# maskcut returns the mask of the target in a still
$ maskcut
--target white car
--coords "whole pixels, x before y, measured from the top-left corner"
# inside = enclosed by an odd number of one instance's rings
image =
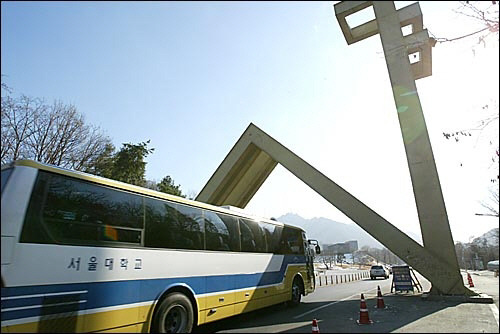
[[[492,260],[494,261],[489,261],[487,264],[487,269],[491,271],[498,271],[499,269],[499,260]]]
[[[389,278],[389,274],[388,270],[383,267],[382,265],[372,265],[370,271],[370,277],[372,280],[377,278],[378,277],[382,277],[385,279]]]

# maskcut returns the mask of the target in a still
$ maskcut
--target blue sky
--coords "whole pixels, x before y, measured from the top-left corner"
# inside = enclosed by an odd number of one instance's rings
[[[169,174],[189,196],[198,193],[251,121],[303,158],[398,227],[406,231],[418,232],[418,220],[400,131],[379,36],[347,46],[333,12],[333,2],[1,2],[1,65],[2,79],[18,94],[43,97],[50,102],[55,99],[74,104],[90,124],[99,125],[119,149],[122,143],[136,143],[149,140],[156,151],[147,159],[147,178],[158,180]],[[417,81],[419,91],[455,240],[466,241],[498,225],[498,220],[473,215],[482,210],[478,203],[485,196],[492,167],[483,157],[491,136],[498,144],[498,134],[483,134],[460,145],[444,140],[441,132],[472,127],[479,117],[475,111],[486,102],[498,103],[498,42],[479,48],[475,39],[461,42],[438,44],[433,50],[433,76]],[[293,212],[307,218],[321,216],[347,223],[352,222],[279,165],[246,209],[267,217]],[[459,2],[421,2],[424,24],[436,37],[455,37],[478,26],[455,12]],[[413,2],[395,2],[398,8]]]

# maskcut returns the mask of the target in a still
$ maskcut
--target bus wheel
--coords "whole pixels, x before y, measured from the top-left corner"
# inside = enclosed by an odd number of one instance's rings
[[[158,308],[154,323],[154,332],[163,333],[188,333],[192,331],[194,317],[193,312],[193,308],[188,297],[181,293],[174,292],[168,295],[161,303]]]
[[[300,304],[301,300],[302,292],[302,288],[300,280],[298,277],[295,277],[292,284],[292,289],[291,294],[292,296],[290,302],[289,300],[289,305],[292,306],[296,306]]]

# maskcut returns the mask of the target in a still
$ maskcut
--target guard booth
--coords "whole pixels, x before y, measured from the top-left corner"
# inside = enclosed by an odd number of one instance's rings
[[[412,268],[407,265],[403,265],[399,266],[393,266],[392,271],[393,277],[391,285],[391,294],[395,289],[395,292],[399,292],[403,291],[407,292],[411,291],[414,292],[414,286],[419,293],[422,289],[422,288]]]

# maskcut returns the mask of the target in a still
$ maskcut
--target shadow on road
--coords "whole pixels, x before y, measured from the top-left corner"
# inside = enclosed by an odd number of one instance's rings
[[[377,300],[376,296],[366,299],[367,308],[372,325],[358,325],[355,320],[359,320],[360,310],[360,300],[354,300],[339,301],[332,305],[332,301],[326,302],[313,302],[303,303],[299,306],[294,308],[288,308],[283,304],[276,305],[252,312],[198,327],[194,332],[199,333],[228,332],[273,332],[302,333],[311,331],[312,318],[318,319],[320,331],[345,333],[360,332],[364,333],[379,332],[390,332],[448,308],[457,306],[460,302],[446,301],[423,301],[420,294],[384,295],[385,309],[376,309]]]

